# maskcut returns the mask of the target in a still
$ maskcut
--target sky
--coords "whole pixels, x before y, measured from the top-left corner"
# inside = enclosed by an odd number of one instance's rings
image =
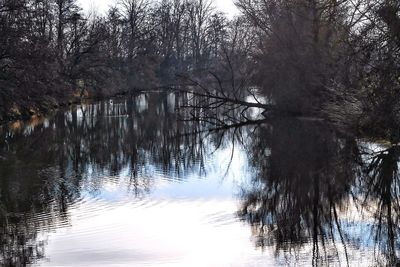
[[[85,11],[89,11],[93,5],[100,13],[102,13],[107,10],[109,6],[114,4],[117,0],[78,0],[78,1]],[[233,5],[233,0],[213,0],[215,7],[225,13],[230,17],[232,17],[238,13],[238,11],[234,4]]]

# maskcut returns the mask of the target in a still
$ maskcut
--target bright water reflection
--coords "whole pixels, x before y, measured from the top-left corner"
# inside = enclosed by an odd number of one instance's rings
[[[172,93],[152,93],[131,98],[113,100],[79,106],[45,119],[37,119],[27,123],[16,122],[2,129],[0,144],[0,192],[1,264],[11,266],[205,266],[342,265],[358,266],[395,265],[398,258],[399,179],[397,170],[400,153],[398,146],[372,145],[338,133],[331,127],[320,122],[289,119],[277,119],[257,124],[206,132],[203,124],[180,120],[176,109],[189,100],[185,96]]]

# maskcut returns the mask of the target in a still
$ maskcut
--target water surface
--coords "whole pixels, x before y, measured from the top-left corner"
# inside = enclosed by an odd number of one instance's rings
[[[400,153],[399,147],[359,140],[337,132],[333,127],[317,121],[284,118],[210,131],[208,124],[183,120],[185,112],[178,108],[191,101],[187,96],[173,93],[151,93],[130,97],[110,100],[76,106],[47,118],[36,118],[29,122],[15,122],[2,127],[0,143],[0,232],[2,237],[0,262],[7,266],[272,266],[388,266],[397,264],[399,248],[399,189],[398,164]],[[258,112],[252,111],[252,115],[259,116]]]

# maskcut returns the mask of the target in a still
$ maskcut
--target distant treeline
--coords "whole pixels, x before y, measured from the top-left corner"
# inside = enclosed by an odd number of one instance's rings
[[[94,12],[84,13],[75,0],[0,0],[0,115],[9,117],[18,116],[22,113],[28,115],[49,109],[72,96],[78,97],[89,94],[93,96],[102,95],[110,95],[122,91],[147,88],[174,83],[178,74],[185,76],[189,73],[210,68],[218,59],[222,50],[231,53],[239,39],[239,28],[243,23],[238,19],[230,22],[224,14],[216,11],[210,1],[202,0],[169,0],[165,1],[127,0],[116,1],[104,16]]]
[[[105,15],[99,15],[94,12],[84,13],[74,0],[0,0],[0,113],[9,117],[22,112],[28,114],[47,109],[72,97],[111,95],[116,93],[189,82],[206,96],[215,96],[218,101],[224,98],[235,105],[247,105],[242,100],[250,93],[249,88],[258,87],[257,93],[269,98],[273,109],[291,114],[321,116],[334,121],[379,132],[386,127],[400,128],[400,2],[396,0],[233,0],[242,14],[231,20],[213,7],[212,0],[117,0]]]

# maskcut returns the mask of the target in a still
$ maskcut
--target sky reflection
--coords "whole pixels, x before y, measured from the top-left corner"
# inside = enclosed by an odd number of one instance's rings
[[[2,241],[0,262],[11,265],[58,266],[304,266],[316,265],[350,266],[389,265],[396,262],[399,249],[398,237],[398,165],[400,152],[397,146],[377,145],[339,134],[331,127],[321,122],[294,120],[287,118],[218,131],[207,132],[204,125],[180,121],[174,107],[190,100],[178,94],[154,93],[126,99],[118,99],[76,107],[45,119],[36,118],[30,123],[15,123],[0,130],[3,137],[0,142],[0,196]]]

